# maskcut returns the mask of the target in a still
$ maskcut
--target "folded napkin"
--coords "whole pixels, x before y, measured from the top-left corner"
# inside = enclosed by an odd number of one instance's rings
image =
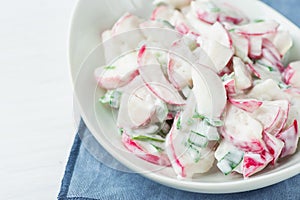
[[[109,155],[97,142],[87,128],[83,121],[81,121],[79,127],[70,155],[62,182],[61,188],[58,199],[63,200],[67,199],[86,200],[122,199],[126,200],[153,199],[172,199],[176,200],[191,199],[203,199],[207,200],[211,199],[215,200],[222,199],[255,199],[264,200],[271,199],[300,200],[300,174],[280,183],[258,190],[242,193],[214,195],[212,194],[203,194],[181,191],[161,185],[145,178],[138,174],[133,173]],[[300,26],[300,18],[298,13],[300,9],[300,0],[262,0],[278,10],[296,24]],[[85,148],[86,145],[89,149]],[[100,162],[100,160],[105,162]]]
[[[83,121],[81,121],[71,152],[62,183],[61,190],[58,197],[59,200],[89,200],[93,199],[98,200],[113,200],[117,199],[124,200],[130,200],[151,199],[155,200],[164,199],[180,200],[187,199],[223,200],[232,199],[246,200],[251,199],[267,200],[271,199],[300,200],[300,174],[280,183],[258,190],[248,192],[231,194],[202,194],[182,191],[164,186],[147,179],[136,173],[130,173],[128,169],[120,164],[101,147],[89,131]],[[88,151],[98,152],[100,155],[90,154]],[[105,159],[104,164],[95,158],[94,156],[101,160]],[[89,146],[89,150],[86,149],[84,145]]]

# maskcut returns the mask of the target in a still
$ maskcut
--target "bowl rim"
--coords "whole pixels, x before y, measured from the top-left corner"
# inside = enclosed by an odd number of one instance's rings
[[[235,180],[226,182],[209,182],[211,183],[204,182],[184,181],[168,177],[155,173],[138,173],[141,175],[151,180],[161,184],[181,190],[202,193],[220,194],[241,192],[254,190],[272,185],[297,175],[300,174],[300,163],[295,164],[282,169],[274,173],[264,174],[260,176],[256,176],[246,179]],[[72,60],[71,49],[73,34],[73,27],[75,23],[75,16],[79,9],[79,5],[82,0],[76,0],[70,19],[68,31],[68,36],[67,47],[69,74],[71,76],[72,86],[74,94],[74,100],[77,104],[79,112],[81,116],[87,127],[98,142],[110,155],[130,169],[134,171],[140,171],[141,167],[133,164],[126,159],[120,156],[114,151],[112,147],[106,144],[97,134],[92,133],[96,131],[93,126],[89,121],[87,116],[84,113],[83,107],[78,103],[79,99],[75,91],[74,80],[74,74],[72,64]],[[259,5],[266,8],[271,10],[281,17],[288,25],[288,26],[292,26],[300,31],[299,27],[297,26],[284,16],[263,2],[259,0],[253,0],[262,5]],[[85,63],[89,56],[88,56],[81,62],[80,66]],[[95,49],[91,49],[88,55]],[[215,188],[221,189],[217,191]],[[242,186],[248,186],[246,187],[240,187]]]

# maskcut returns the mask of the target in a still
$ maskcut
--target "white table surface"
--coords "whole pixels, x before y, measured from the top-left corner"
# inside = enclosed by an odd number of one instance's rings
[[[0,199],[8,200],[13,199],[36,199],[41,200],[56,199],[71,146],[74,138],[76,127],[73,117],[72,92],[72,86],[68,68],[67,46],[68,30],[71,13],[75,4],[75,0],[54,0],[50,1],[42,0],[32,0],[20,1],[14,0],[6,1],[2,0],[0,8]]]

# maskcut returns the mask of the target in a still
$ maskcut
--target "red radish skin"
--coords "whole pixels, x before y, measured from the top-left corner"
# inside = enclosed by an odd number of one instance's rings
[[[261,76],[258,71],[257,71],[253,65],[254,64],[250,64],[250,63],[246,65],[246,67],[247,65],[249,69],[253,74],[254,75],[258,78],[261,78]]]
[[[283,72],[284,71],[284,67],[280,60],[274,55],[272,53],[269,49],[263,48],[262,51],[263,58],[264,58],[270,62],[275,66],[277,67],[280,72]]]
[[[232,80],[230,80],[224,83],[224,86],[226,91],[229,97],[230,96],[236,94],[235,81],[233,78]]]
[[[293,76],[294,76],[295,72],[295,70],[289,65],[285,70],[283,73],[283,78],[285,82],[285,83],[289,85]]]
[[[143,45],[140,49],[138,53],[138,60],[137,61],[139,66],[143,65],[142,64],[142,59],[146,50],[146,45]]]
[[[281,60],[282,56],[281,57],[280,53],[274,45],[269,39],[265,38],[263,38],[262,41],[262,47],[268,49],[271,53],[277,60]]]
[[[244,35],[255,36],[260,36],[268,34],[277,32],[279,25],[277,22],[273,21],[266,21],[268,22],[254,23],[248,24],[237,27],[236,32]]]
[[[255,99],[239,99],[229,98],[229,101],[234,105],[239,108],[245,110],[243,111],[251,112],[251,113],[258,109],[263,103],[262,101],[259,101]]]
[[[240,149],[246,152],[252,152],[259,153],[263,151],[265,147],[264,148],[264,143],[262,143],[262,141],[257,139],[253,139],[248,141],[240,141],[235,138],[227,133],[227,132],[224,127],[221,127],[219,130],[224,139],[233,144]]]
[[[169,160],[166,155],[163,155],[159,156],[148,153],[133,140],[125,133],[123,133],[122,136],[122,140],[123,144],[127,149],[138,157],[144,160],[157,165],[166,166],[171,166],[171,164]]]
[[[188,34],[190,31],[189,27],[185,24],[183,23],[179,23],[181,24],[177,24],[175,27],[176,30],[180,33],[184,35]]]
[[[254,153],[250,152],[248,153],[246,152],[244,156],[243,165],[243,174],[244,178],[247,178],[261,170],[265,168],[271,161],[273,159],[271,155],[265,150],[259,154]]]
[[[139,73],[137,69],[126,76],[125,77],[121,77],[117,75],[113,77],[102,77],[99,73],[95,71],[95,78],[99,87],[104,88],[108,90],[117,89],[115,88],[121,87],[127,84],[132,81],[135,77],[139,75]],[[103,75],[106,72],[102,72]]]
[[[248,42],[249,46],[249,57],[253,59],[258,59],[262,57],[262,37],[260,36],[246,36],[247,40],[248,38],[249,44]]]
[[[177,127],[173,125],[169,133],[166,138],[166,146],[170,148],[171,152],[168,154],[170,161],[171,159],[171,164],[172,164],[174,168],[181,170],[178,172],[181,177],[186,177],[185,167],[184,166],[180,161],[176,154],[175,149],[173,142],[173,134],[176,128]],[[174,120],[174,124],[176,124],[179,118],[180,114],[181,113],[177,113]]]
[[[270,154],[271,154],[273,158],[273,160],[271,162],[274,166],[282,151],[284,144],[280,139],[278,139],[272,135],[265,132],[263,134],[263,139]]]
[[[296,120],[294,120],[293,124],[288,128],[277,135],[276,137],[280,139],[284,142],[284,146],[281,154],[280,157],[286,157],[286,156],[294,154],[297,148],[297,146],[299,138],[298,125],[298,121]]]

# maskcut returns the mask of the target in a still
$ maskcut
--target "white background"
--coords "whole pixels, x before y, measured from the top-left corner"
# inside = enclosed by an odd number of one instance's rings
[[[75,124],[73,119],[72,88],[68,67],[67,46],[68,30],[71,13],[75,4],[75,0],[30,0],[22,1],[12,0],[6,1],[0,0],[0,110],[0,199],[8,200],[13,199],[37,199],[41,200],[56,199],[67,159],[75,134]]]

